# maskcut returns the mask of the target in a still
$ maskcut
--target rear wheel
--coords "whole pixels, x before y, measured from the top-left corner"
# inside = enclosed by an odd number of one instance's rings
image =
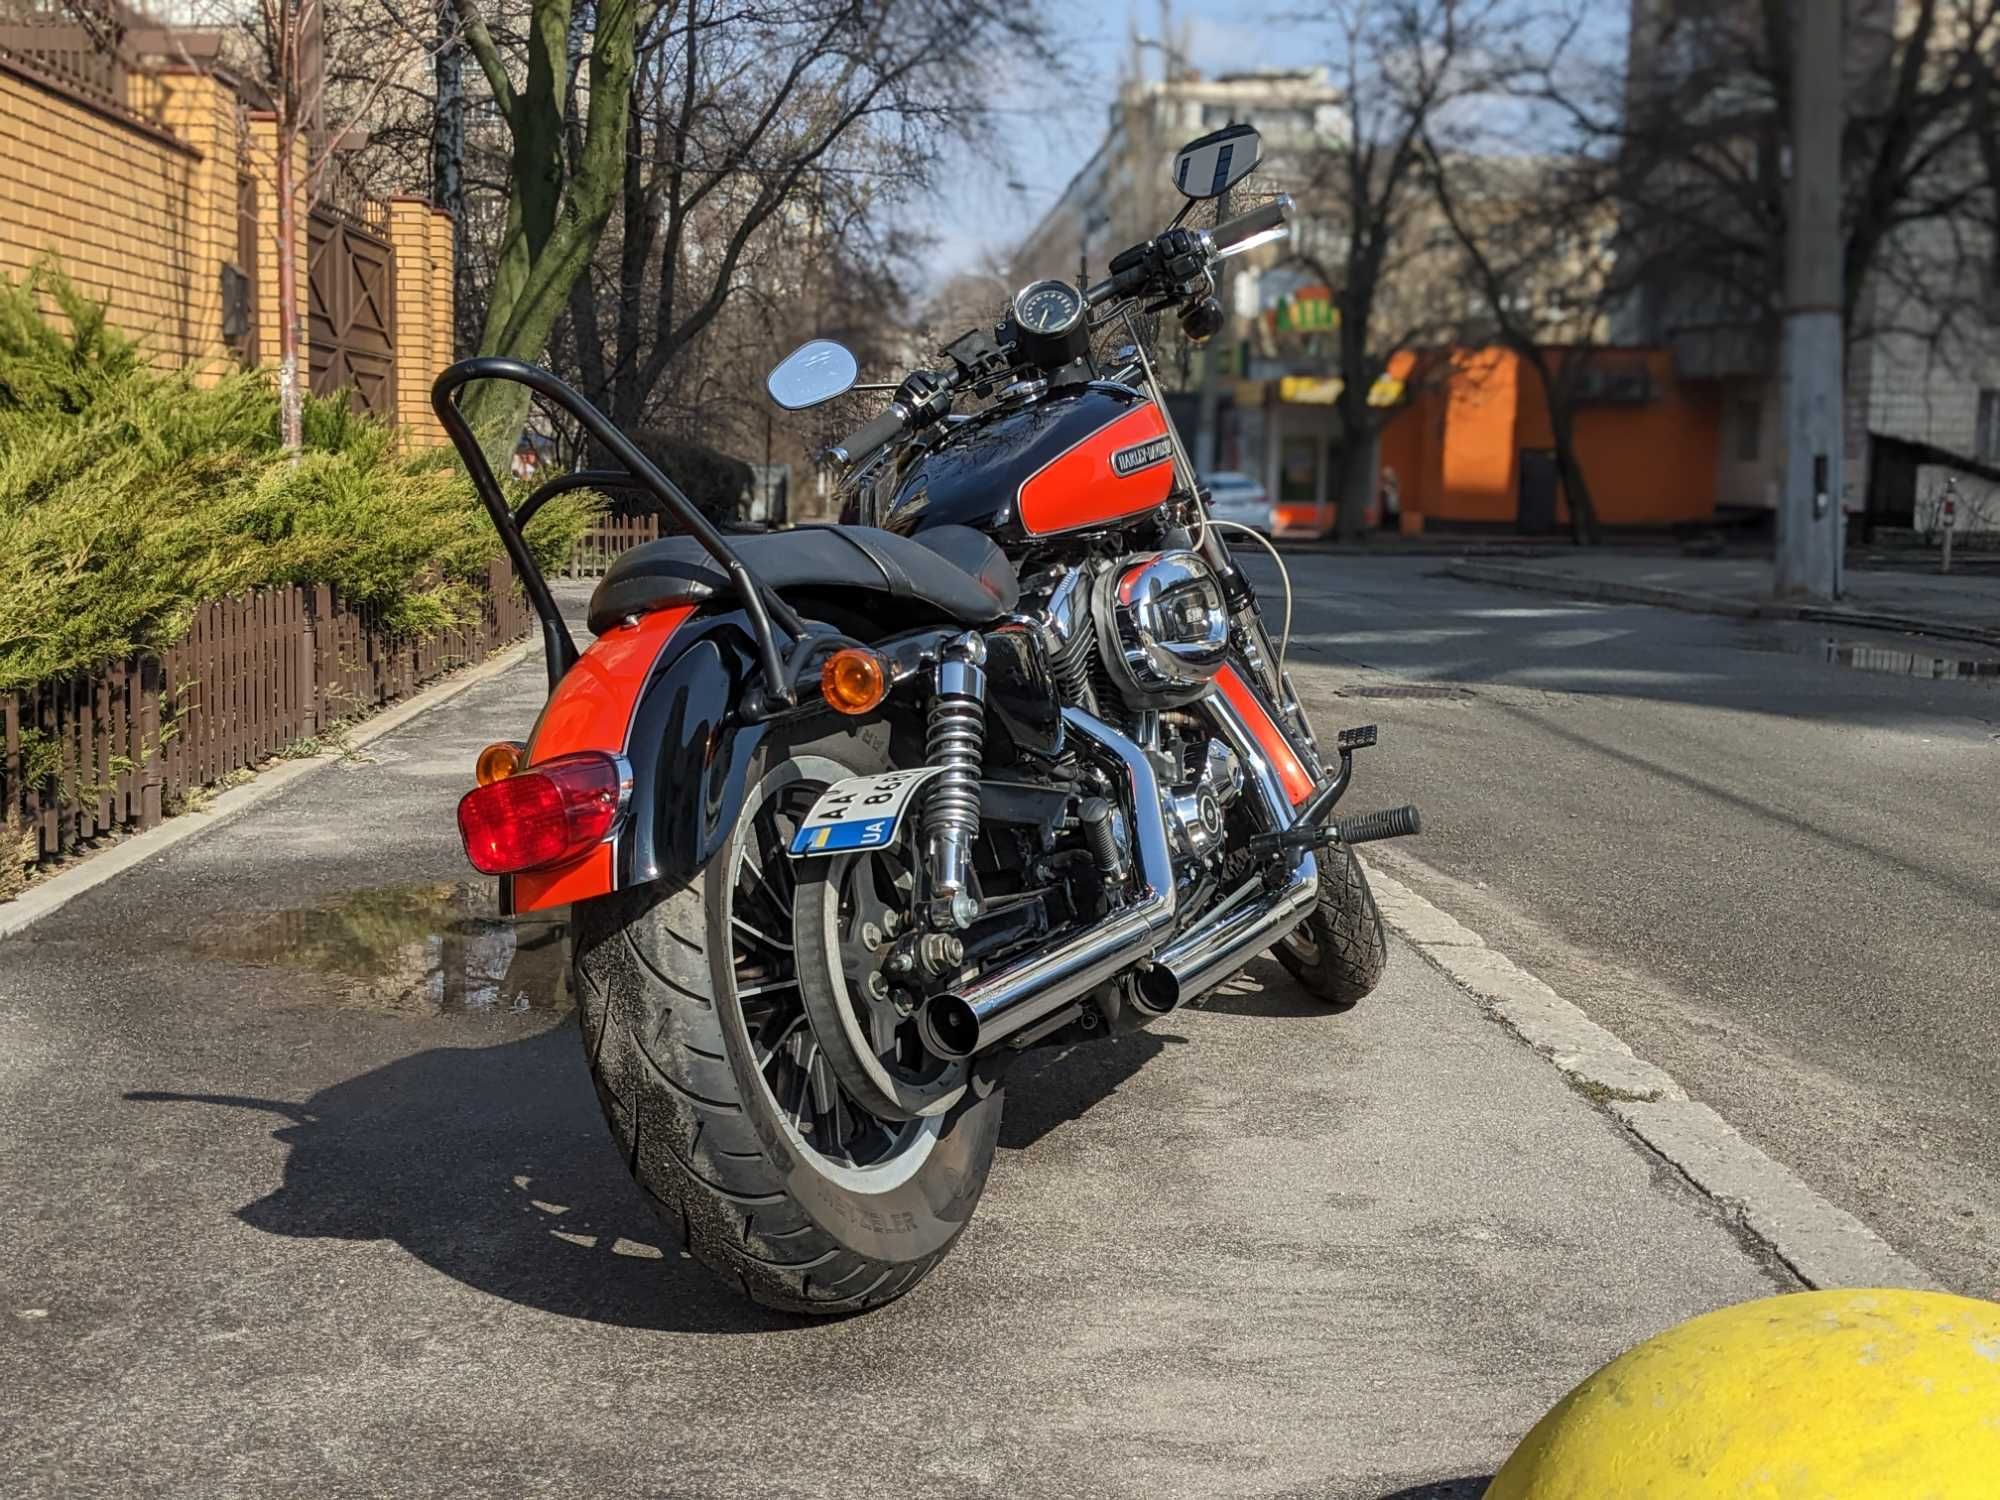
[[[881,1304],[909,1289],[947,1251],[970,1217],[991,1166],[1002,1106],[998,1092],[980,1099],[959,1072],[926,1063],[894,998],[868,986],[868,946],[900,890],[894,868],[877,869],[870,854],[793,862],[784,849],[820,790],[839,778],[889,768],[886,728],[877,724],[831,735],[773,734],[750,769],[742,812],[724,847],[692,883],[631,890],[579,905],[573,913],[576,984],[588,1057],[607,1119],[637,1179],[683,1246],[754,1300],[786,1311],[841,1314]]]
[[[1320,880],[1315,906],[1311,916],[1274,950],[1281,963],[1308,992],[1338,1009],[1348,1009],[1375,989],[1387,963],[1386,937],[1363,867],[1348,846],[1334,843],[1319,856]]]

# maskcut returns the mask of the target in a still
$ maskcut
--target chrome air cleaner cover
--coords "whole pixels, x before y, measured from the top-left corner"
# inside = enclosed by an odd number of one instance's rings
[[[1105,661],[1115,682],[1133,707],[1154,707],[1193,700],[1205,690],[1225,660],[1229,644],[1229,621],[1222,584],[1206,561],[1193,551],[1179,550],[1138,556],[1101,577],[1093,616],[1098,623]]]

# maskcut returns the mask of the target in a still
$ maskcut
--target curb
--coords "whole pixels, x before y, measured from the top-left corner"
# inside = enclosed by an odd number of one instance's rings
[[[1710,1107],[1694,1099],[1665,1071],[1637,1056],[1625,1042],[1415,891],[1370,863],[1369,880],[1383,919],[1432,964],[1485,1005],[1494,1015],[1713,1201],[1811,1288],[1898,1286],[1936,1290],[1938,1283],[1854,1216],[1826,1200],[1789,1169],[1766,1155]]]
[[[164,851],[214,829],[296,783],[338,763],[345,755],[393,733],[411,720],[514,668],[539,646],[533,637],[389,706],[356,726],[343,750],[285,762],[257,774],[252,781],[218,794],[202,811],[170,818],[28,888],[20,897],[0,905],[0,939],[9,938],[78,897]]]
[[[1919,617],[1827,606],[1745,601],[1729,597],[1557,573],[1542,569],[1457,560],[1442,570],[1449,577],[1589,600],[1632,603],[1733,617],[1822,622],[1855,628],[1919,634],[1986,645],[2000,645],[2000,629],[1981,629]]]

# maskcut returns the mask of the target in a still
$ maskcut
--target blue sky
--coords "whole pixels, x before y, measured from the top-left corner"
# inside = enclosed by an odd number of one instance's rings
[[[1099,144],[1133,26],[1145,37],[1160,34],[1157,0],[1081,0],[1066,7],[1054,6],[1061,42],[1077,76],[1058,85],[1038,74],[997,79],[998,163],[968,160],[948,173],[954,185],[919,210],[939,242],[933,261],[933,282],[975,263],[983,244],[1003,247],[1023,234]],[[1208,75],[1263,66],[1296,65],[1300,37],[1294,26],[1262,20],[1259,6],[1220,0],[1175,0],[1172,22],[1188,29],[1188,61]],[[1143,55],[1148,71],[1157,77],[1161,54],[1153,50]],[[1010,178],[1028,185],[1024,192],[1008,187]]]

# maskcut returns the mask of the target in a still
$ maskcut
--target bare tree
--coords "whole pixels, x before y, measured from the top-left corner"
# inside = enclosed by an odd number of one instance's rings
[[[1521,8],[1504,0],[1335,0],[1313,24],[1330,26],[1336,77],[1341,88],[1344,129],[1308,164],[1300,198],[1307,213],[1320,222],[1300,240],[1296,258],[1330,288],[1339,317],[1338,342],[1342,384],[1336,403],[1342,430],[1337,533],[1344,541],[1359,538],[1374,485],[1376,438],[1390,411],[1369,399],[1397,354],[1440,340],[1452,330],[1448,311],[1435,295],[1434,270],[1415,263],[1433,250],[1423,221],[1432,203],[1425,165],[1433,144],[1453,145],[1467,104],[1494,86],[1491,61]]]
[[[636,423],[659,400],[670,371],[734,298],[749,289],[795,300],[806,315],[829,305],[825,269],[835,257],[850,275],[865,264],[879,272],[901,256],[891,223],[899,206],[928,187],[947,140],[977,134],[987,121],[980,66],[998,48],[1045,49],[1037,7],[980,0],[901,0],[895,4],[794,0],[745,12],[728,0],[686,0],[671,16],[662,12],[640,31],[634,107],[628,119],[615,260],[608,254],[570,290],[569,315],[577,373],[587,390],[605,393],[615,420]]]
[[[1653,268],[1642,280],[1650,316],[1716,328],[1741,327],[1760,348],[1768,340],[1782,296],[1792,59],[1789,0],[1757,0],[1651,21],[1634,46],[1635,69],[1623,88],[1575,88],[1552,78],[1542,97],[1563,109],[1593,155],[1616,162],[1625,251]],[[1896,328],[1936,338],[1967,310],[1951,291],[1972,262],[1991,264],[1999,149],[1987,155],[1980,132],[2000,47],[2000,0],[1912,0],[1859,9],[1849,27],[1842,130],[1844,320],[1850,342]]]
[[[1512,352],[1531,369],[1544,396],[1559,479],[1569,512],[1572,537],[1580,544],[1598,540],[1597,518],[1589,481],[1576,449],[1576,416],[1594,361],[1589,347],[1599,342],[1620,287],[1613,275],[1616,206],[1609,192],[1609,175],[1586,157],[1451,155],[1426,142],[1427,176],[1445,232],[1456,251],[1469,295],[1460,334],[1468,342],[1494,342]]]

